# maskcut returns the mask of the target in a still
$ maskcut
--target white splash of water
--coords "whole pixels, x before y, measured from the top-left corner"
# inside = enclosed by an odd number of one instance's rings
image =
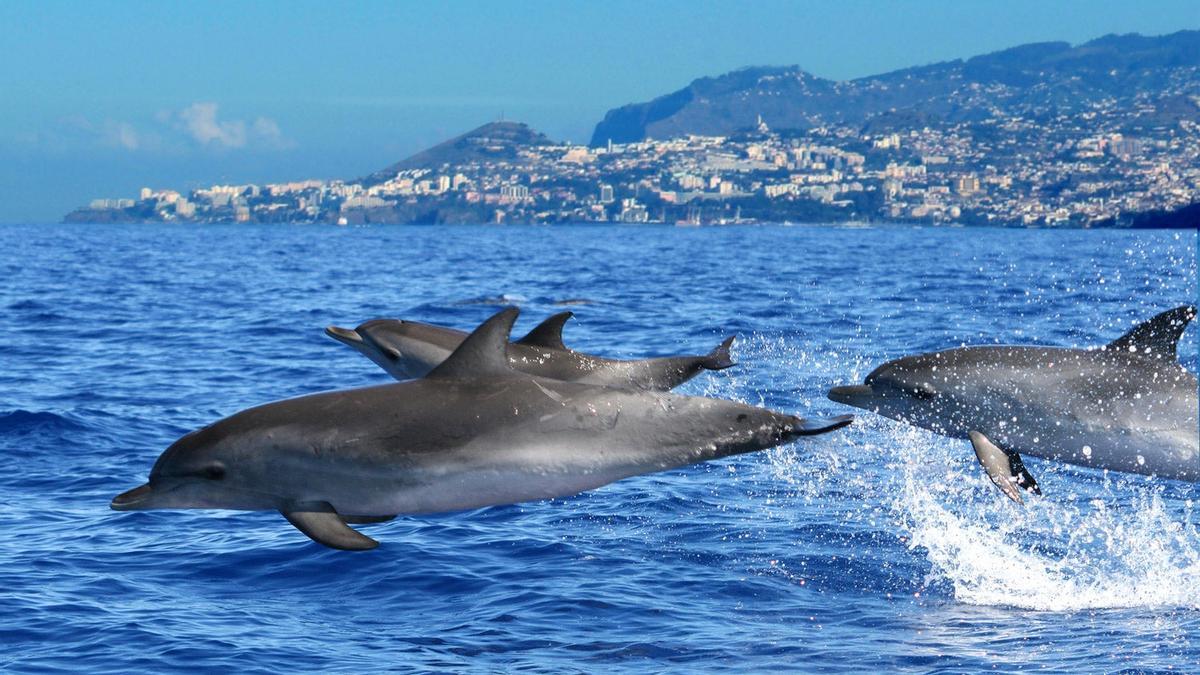
[[[1112,608],[1200,608],[1200,531],[1193,494],[1150,480],[1113,474],[1103,480],[1093,473],[1031,458],[1030,465],[1047,492],[1042,498],[1029,498],[1025,506],[1013,505],[993,487],[975,461],[968,441],[951,439],[858,411],[858,421],[849,429],[802,445],[771,450],[771,481],[787,483],[788,489],[809,503],[822,504],[828,493],[838,490],[866,501],[880,500],[878,509],[864,508],[861,517],[881,524],[890,520],[904,535],[912,555],[923,556],[931,564],[926,584],[948,584],[956,600],[965,604],[1051,611],[1071,611]],[[795,404],[799,410],[827,408],[823,386],[858,381],[881,360],[860,353],[850,340],[830,349],[803,349],[787,336],[750,335],[737,343],[738,360],[765,366],[755,373],[747,366],[706,382],[704,393],[761,405],[754,395],[762,386],[800,390]]]
[[[982,472],[950,472],[943,484],[929,467],[951,465],[950,458],[937,450],[963,444],[914,429],[900,429],[894,450],[903,454],[903,484],[893,505],[910,534],[910,548],[922,551],[932,565],[929,582],[948,581],[957,600],[970,604],[1055,611],[1141,607],[1200,608],[1200,534],[1192,519],[1193,505],[1190,499],[1173,513],[1161,497],[1161,490],[1105,480],[1101,491],[1085,484],[1079,492],[1098,492],[1094,495],[1062,494],[1075,480],[1066,472],[1055,474],[1054,489],[1023,507],[1009,503],[982,478]]]

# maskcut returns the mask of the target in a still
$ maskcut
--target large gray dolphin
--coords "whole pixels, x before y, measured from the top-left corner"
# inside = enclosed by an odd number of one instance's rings
[[[558,381],[528,375],[511,368],[505,349],[517,310],[509,308],[493,316],[468,337],[451,356],[421,380],[310,395],[251,408],[184,436],[161,454],[150,473],[149,483],[114,497],[111,506],[117,510],[210,508],[214,509],[277,510],[310,538],[329,547],[357,550],[373,548],[377,542],[349,527],[347,523],[379,522],[398,515],[454,511],[570,495],[628,477],[776,446],[801,436],[824,433],[850,423],[850,416],[815,422],[735,402]]]
[[[573,315],[570,311],[551,316],[522,339],[510,343],[508,353],[511,364],[523,372],[552,379],[610,386],[667,391],[691,379],[703,370],[719,370],[733,366],[729,352],[734,337],[729,337],[708,355],[671,357],[636,360],[614,360],[576,352],[565,346],[562,339],[562,328]],[[463,342],[467,334],[461,331],[424,323],[402,320],[378,319],[363,323],[353,330],[331,326],[325,330],[329,336],[358,350],[398,380],[422,377],[443,361]]]
[[[1022,501],[1017,485],[1040,494],[1037,484],[1020,459],[1022,454],[1086,466],[1200,482],[1200,456],[1197,415],[1197,378],[1178,363],[1177,342],[1197,308],[1184,306],[1161,313],[1108,345],[1092,349],[1010,346],[969,347],[912,356],[885,363],[867,376],[863,385],[834,387],[828,398],[953,437],[970,439],[979,460],[994,483],[1014,501]]]

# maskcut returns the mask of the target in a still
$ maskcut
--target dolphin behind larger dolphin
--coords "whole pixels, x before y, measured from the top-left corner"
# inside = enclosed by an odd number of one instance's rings
[[[689,380],[704,370],[720,370],[733,366],[729,351],[734,337],[728,338],[707,355],[625,360],[608,359],[571,350],[562,341],[562,330],[566,321],[574,315],[570,311],[552,315],[524,337],[509,344],[508,354],[513,367],[526,373],[557,380],[642,389],[667,391]],[[398,380],[422,377],[447,358],[463,341],[467,334],[461,331],[425,323],[403,320],[377,319],[363,323],[353,330],[331,326],[326,329],[327,335],[358,350]]]
[[[1013,500],[1021,501],[1018,486],[1040,493],[1036,482],[1021,460],[1023,454],[1086,466],[1200,482],[1200,455],[1197,420],[1197,378],[1178,363],[1177,342],[1197,309],[1187,305],[1159,314],[1105,347],[1094,349],[1007,346],[969,347],[907,357],[884,364],[867,376],[864,384],[832,388],[828,398],[953,437],[970,438],[978,458],[993,482]]]
[[[182,437],[161,455],[151,471],[148,483],[113,498],[115,510],[202,508],[278,511],[314,541],[336,548],[360,550],[374,547],[376,542],[346,524],[386,520],[396,515],[452,511],[570,495],[631,476],[769,448],[802,436],[827,432],[850,423],[848,416],[818,423],[737,402],[557,381],[528,375],[512,368],[505,352],[516,309],[498,312],[470,335],[449,358],[421,380],[306,396],[251,408]]]

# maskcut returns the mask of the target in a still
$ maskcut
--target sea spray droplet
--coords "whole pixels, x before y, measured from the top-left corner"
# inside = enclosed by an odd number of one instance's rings
[[[1082,454],[1083,452],[1084,457],[1090,458],[1092,455],[1092,448],[1086,444],[1082,449]]]

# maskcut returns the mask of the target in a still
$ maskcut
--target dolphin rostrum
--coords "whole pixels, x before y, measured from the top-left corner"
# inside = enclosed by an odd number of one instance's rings
[[[868,410],[951,437],[970,439],[978,459],[991,479],[1013,501],[1023,501],[1017,487],[1041,494],[1036,482],[1021,460],[1022,454],[1080,465],[1189,481],[1200,481],[1200,455],[1197,414],[1197,378],[1178,363],[1177,342],[1197,308],[1184,306],[1161,313],[1103,348],[1084,349],[1024,346],[968,347],[906,357],[883,364],[867,376],[863,385],[833,387],[827,395],[832,400]]]
[[[506,355],[508,335],[518,312],[514,307],[497,313],[473,332],[451,356],[421,380],[310,395],[250,408],[182,437],[161,455],[150,472],[149,483],[114,497],[111,506],[117,510],[204,508],[277,511],[313,540],[330,547],[354,550],[372,549],[378,543],[346,525],[383,521],[399,515],[446,512],[564,496],[595,488],[623,478],[777,446],[802,436],[824,433],[849,424],[851,416],[812,421],[731,401],[558,381],[534,376],[513,369]]]
[[[530,374],[557,380],[642,389],[667,391],[691,379],[703,370],[720,370],[736,365],[731,361],[729,350],[734,338],[730,336],[708,355],[671,357],[636,360],[614,360],[573,351],[563,344],[562,331],[565,322],[573,316],[572,312],[562,312],[548,318],[524,337],[509,344],[508,355],[514,368]],[[463,341],[467,334],[461,331],[423,323],[403,320],[377,319],[363,323],[353,330],[334,326],[326,328],[327,335],[358,350],[398,380],[422,377],[447,358]]]

